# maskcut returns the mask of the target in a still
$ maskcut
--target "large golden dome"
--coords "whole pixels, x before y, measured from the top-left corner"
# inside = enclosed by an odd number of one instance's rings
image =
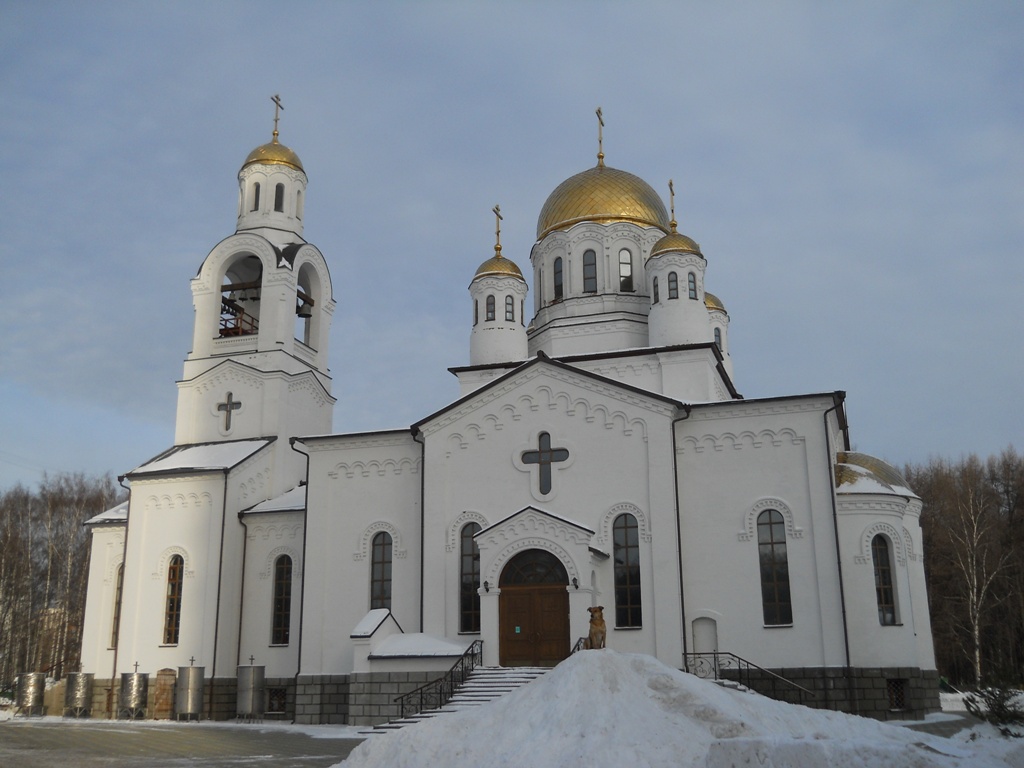
[[[541,239],[550,232],[567,228],[577,223],[587,221],[605,223],[624,221],[646,226],[655,226],[669,233],[669,218],[662,200],[648,184],[633,174],[599,164],[562,182],[549,196],[542,209],[538,219],[537,238]]]
[[[259,146],[250,153],[243,164],[242,169],[254,163],[267,164],[280,164],[289,166],[304,173],[304,169],[300,160],[295,152],[278,142],[276,132],[272,142]]]

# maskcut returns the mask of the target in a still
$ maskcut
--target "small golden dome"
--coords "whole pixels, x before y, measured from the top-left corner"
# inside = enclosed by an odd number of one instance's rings
[[[280,164],[290,166],[304,173],[304,169],[300,160],[295,152],[278,142],[276,132],[272,142],[259,146],[250,153],[243,164],[242,169],[254,163],[265,164]]]
[[[537,230],[538,239],[555,230],[568,228],[574,224],[587,221],[605,223],[625,221],[641,225],[658,227],[667,233],[669,229],[669,218],[662,200],[648,184],[633,174],[599,164],[562,182],[548,197],[539,215]]]
[[[659,240],[654,246],[650,255],[652,257],[667,252],[676,252],[691,253],[702,256],[699,245],[692,239],[676,231],[673,226],[673,231]]]
[[[710,311],[718,310],[719,311],[726,312],[724,305],[718,297],[711,293],[705,291],[705,306]]]
[[[891,465],[873,456],[858,452],[838,452],[836,458],[836,484],[837,490],[845,485],[854,485],[860,478],[867,478],[901,495],[915,495],[900,472]]]
[[[500,253],[500,245],[496,250],[495,255],[480,265],[474,276],[474,280],[480,277],[489,276],[509,276],[517,278],[525,282],[521,271],[517,265],[509,259],[504,257]]]

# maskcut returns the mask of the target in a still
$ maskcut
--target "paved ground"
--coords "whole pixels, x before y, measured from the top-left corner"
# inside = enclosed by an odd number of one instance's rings
[[[333,765],[344,759],[361,740],[357,738],[335,738],[339,730],[328,727],[304,729],[317,732],[315,737],[294,729],[271,726],[181,723],[143,723],[66,721],[48,719],[19,719],[0,721],[0,768],[133,768],[140,765],[149,768],[235,768],[248,765],[254,768],[319,768]]]

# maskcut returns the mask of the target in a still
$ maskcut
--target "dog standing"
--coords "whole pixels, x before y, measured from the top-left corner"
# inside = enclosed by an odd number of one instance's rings
[[[605,648],[606,633],[606,626],[603,614],[603,606],[589,607],[590,617],[589,635],[584,642],[584,649],[601,649]]]

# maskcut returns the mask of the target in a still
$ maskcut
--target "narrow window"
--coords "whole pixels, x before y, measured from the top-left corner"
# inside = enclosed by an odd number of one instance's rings
[[[514,322],[514,300],[511,295],[507,295],[505,301],[505,320],[509,322]]]
[[[473,308],[473,324],[475,327],[478,323],[478,300],[474,299]]]
[[[275,188],[275,197],[274,210],[277,212],[284,212],[284,198],[285,188],[283,183],[278,183]]]
[[[619,274],[620,284],[619,288],[621,292],[631,292],[634,290],[633,285],[632,260],[631,253],[628,249],[621,249],[619,253]]]
[[[673,271],[668,274],[668,299],[678,299],[679,295],[678,288],[678,281],[677,274]]]
[[[715,326],[714,331],[714,341],[717,346],[722,349],[721,329]]]
[[[874,537],[871,544],[879,622],[885,626],[896,625],[896,610],[889,542],[883,535],[879,534]]]
[[[373,537],[372,544],[371,579],[371,609],[385,608],[390,609],[391,605],[392,581],[392,538],[388,533],[380,532]]]
[[[296,196],[296,219],[302,219],[303,215],[303,198],[302,191],[298,190]]]
[[[781,513],[775,510],[766,510],[758,516],[757,527],[763,612],[764,625],[788,625],[793,623],[784,518]]]
[[[616,516],[613,525],[614,568],[616,616],[616,627],[642,627],[642,619],[638,525],[635,516],[629,513]]]
[[[480,553],[473,536],[482,529],[478,523],[469,523],[462,528],[460,536],[460,632],[480,632],[480,598],[478,592],[480,581]]]
[[[698,298],[697,291],[696,279],[695,274],[691,272],[688,275],[688,284],[689,298],[695,300]]]
[[[563,299],[563,262],[561,257],[557,257],[554,262],[553,269],[554,299],[556,301]]]
[[[583,278],[584,280],[583,289],[585,293],[597,293],[596,253],[592,250],[588,250],[584,252],[583,261]]]
[[[260,206],[260,182],[255,182],[253,189],[253,200],[252,204],[251,211],[258,211]]]
[[[654,276],[653,280],[652,291],[652,303],[655,304],[659,303],[659,289],[658,278]]]
[[[292,559],[287,555],[281,555],[275,562],[274,571],[272,637],[272,645],[285,645],[289,644],[291,611],[292,569]]]
[[[120,621],[124,573],[124,565],[123,563],[118,567],[115,582],[115,591],[113,609],[113,615],[111,635],[110,648],[117,648],[118,644],[119,626]]]
[[[525,300],[521,300],[520,307],[520,324],[525,327]]]
[[[486,312],[485,321],[491,321],[495,320],[495,299],[493,295],[489,295],[486,299]]]
[[[183,558],[179,555],[174,555],[170,560],[168,571],[165,610],[165,621],[163,639],[163,645],[177,645],[179,640],[180,621],[184,567]]]

